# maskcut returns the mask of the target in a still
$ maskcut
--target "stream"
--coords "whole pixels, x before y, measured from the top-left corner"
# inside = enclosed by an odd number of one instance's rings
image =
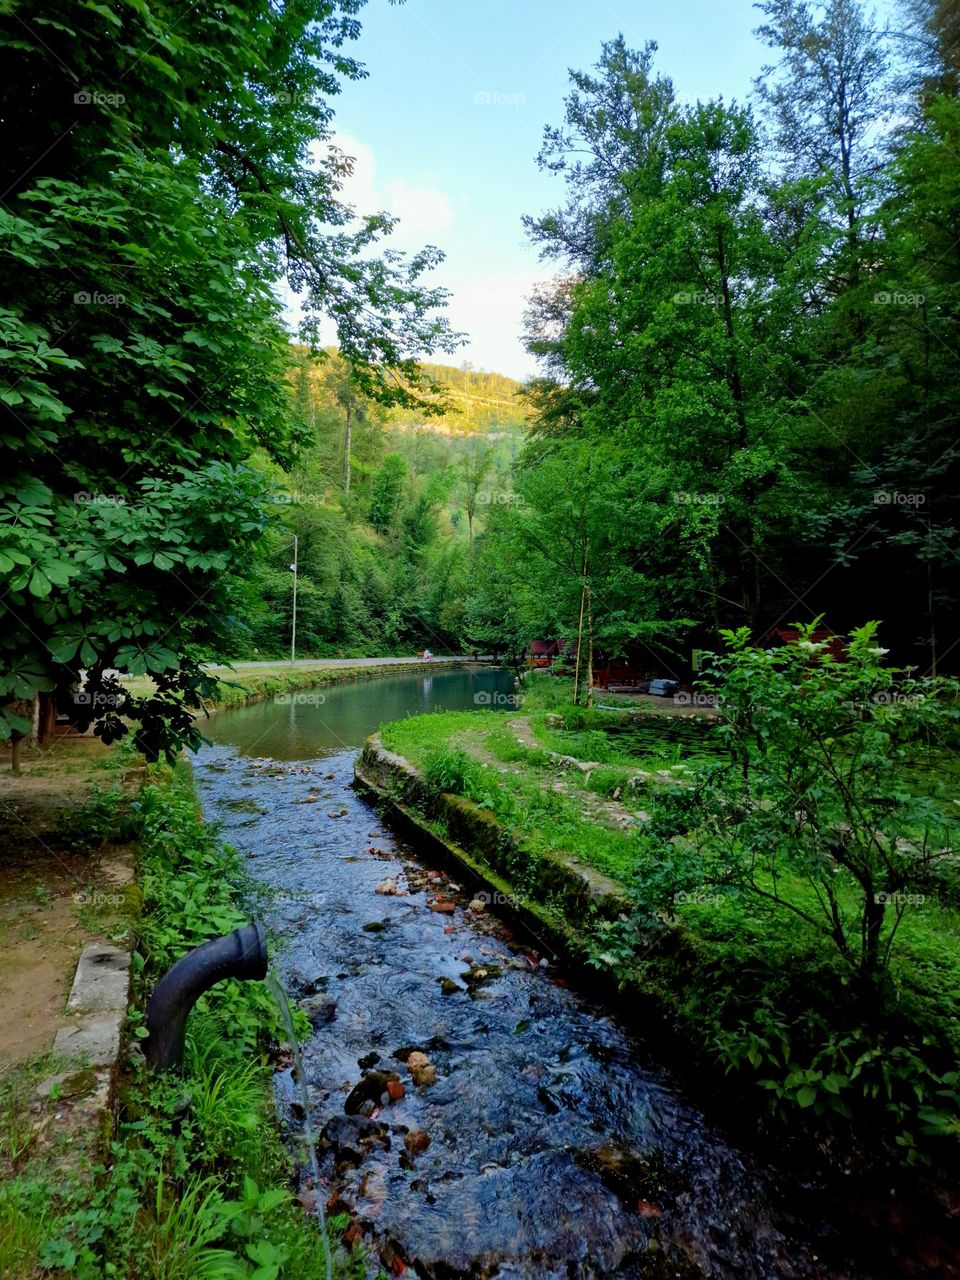
[[[327,1213],[349,1212],[370,1256],[371,1269],[431,1278],[495,1277],[499,1280],[591,1280],[602,1277],[870,1280],[874,1273],[844,1261],[836,1227],[793,1215],[790,1196],[772,1172],[757,1167],[725,1141],[618,1021],[576,992],[492,913],[467,911],[469,896],[382,825],[378,813],[351,788],[356,751],[381,722],[439,708],[470,707],[513,689],[511,674],[487,669],[405,673],[312,690],[216,715],[206,730],[215,743],[200,754],[195,768],[206,814],[245,856],[255,877],[269,887],[264,923],[284,940],[271,962],[292,998],[305,1002],[315,1029],[301,1051]],[[289,1067],[275,1074],[278,1110],[292,1138],[303,1133],[303,1107]],[[457,909],[439,913],[427,905],[438,889]],[[309,1203],[313,1178],[304,1169],[302,1198]],[[393,880],[404,896],[375,891]]]

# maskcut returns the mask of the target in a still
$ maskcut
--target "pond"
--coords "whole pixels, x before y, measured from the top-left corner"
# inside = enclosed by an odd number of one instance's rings
[[[468,911],[469,895],[384,826],[378,814],[350,787],[356,750],[381,721],[416,712],[483,705],[514,686],[508,672],[466,670],[386,676],[220,713],[207,729],[216,744],[201,753],[196,768],[204,805],[268,891],[265,922],[280,942],[273,963],[291,996],[306,1002],[315,1030],[303,1049],[308,1094],[320,1145],[322,1195],[330,1210],[348,1212],[370,1252],[372,1278],[381,1262],[394,1275],[408,1266],[421,1278],[496,1277],[500,1280],[597,1280],[601,1277],[711,1277],[864,1280],[872,1272],[846,1262],[835,1225],[799,1216],[786,1188],[729,1144],[613,1015],[570,988],[527,940],[516,938],[493,914]],[[275,1076],[279,1114],[295,1142],[304,1116],[288,1068]],[[438,913],[427,904],[439,890],[454,909]]]

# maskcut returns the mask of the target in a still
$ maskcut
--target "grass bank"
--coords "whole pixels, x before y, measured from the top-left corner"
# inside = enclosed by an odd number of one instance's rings
[[[338,1280],[367,1274],[360,1252],[336,1242],[348,1219],[331,1219],[325,1239],[313,1213],[293,1196],[294,1167],[275,1125],[271,1048],[283,1039],[278,1013],[262,983],[224,982],[200,999],[189,1021],[185,1079],[146,1071],[137,1045],[142,1035],[145,1000],[160,975],[187,949],[245,923],[257,894],[236,854],[201,819],[188,765],[152,767],[133,801],[112,810],[115,830],[138,842],[142,909],[131,927],[136,933],[134,1002],[131,1008],[113,1131],[101,1135],[93,1167],[45,1141],[32,1090],[38,1068],[48,1072],[55,1063],[30,1063],[5,1078],[3,1125],[0,1134],[0,1277],[76,1276],[80,1280],[135,1276],[144,1280],[227,1280],[235,1278],[318,1280],[325,1276],[328,1242]]]
[[[618,885],[628,905],[614,919],[574,895],[551,901],[577,935],[590,964],[619,982],[627,1008],[653,1016],[703,1090],[721,1096],[778,1142],[789,1136],[804,1157],[826,1153],[846,1171],[896,1164],[918,1166],[942,1178],[957,1167],[960,1132],[960,914],[955,882],[944,878],[904,912],[883,987],[871,1009],[819,931],[782,905],[743,891],[702,857],[697,838],[699,769],[723,756],[723,744],[706,716],[683,720],[571,706],[564,682],[539,680],[522,706],[510,711],[439,713],[383,726],[382,744],[417,768],[428,796],[453,792],[495,821],[511,851],[513,891],[521,896],[536,892],[546,860],[574,856]],[[777,886],[794,904],[815,906],[816,886],[798,873]],[[853,902],[855,886],[837,885],[841,910]],[[436,827],[436,812],[427,801],[422,814]]]

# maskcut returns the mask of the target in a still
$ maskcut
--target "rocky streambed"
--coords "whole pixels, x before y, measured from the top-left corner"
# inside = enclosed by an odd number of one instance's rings
[[[386,829],[375,811],[350,788],[355,753],[327,742],[306,759],[255,758],[226,742],[202,753],[196,769],[206,812],[248,859],[253,874],[268,887],[267,922],[285,941],[274,967],[314,1024],[303,1054],[314,1127],[320,1136],[321,1187],[301,1186],[306,1204],[319,1193],[330,1211],[350,1215],[348,1238],[364,1240],[372,1265],[440,1280],[459,1277],[572,1280],[605,1277],[711,1277],[865,1280],[875,1273],[847,1261],[840,1230],[797,1212],[790,1193],[772,1172],[754,1167],[717,1132],[620,1024],[569,988],[536,947],[512,935],[489,908]],[[294,1142],[303,1122],[298,1091],[286,1066],[276,1076],[278,1107]]]

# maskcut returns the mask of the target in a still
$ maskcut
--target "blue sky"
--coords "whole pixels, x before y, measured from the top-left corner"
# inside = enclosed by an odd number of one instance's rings
[[[367,65],[368,79],[346,85],[337,103],[336,128],[340,145],[358,160],[347,198],[363,212],[385,207],[402,219],[393,242],[405,250],[433,242],[448,254],[434,279],[452,292],[449,311],[455,327],[469,331],[471,341],[454,359],[521,378],[535,371],[519,340],[524,297],[534,283],[550,273],[524,238],[520,215],[537,212],[562,200],[562,180],[538,171],[535,160],[544,124],[560,122],[568,68],[594,65],[602,43],[622,31],[631,47],[653,38],[659,45],[657,68],[672,77],[680,99],[717,96],[745,98],[768,52],[751,34],[760,17],[749,0],[555,0],[408,0],[402,6],[371,0],[362,15],[363,33],[353,52]]]

